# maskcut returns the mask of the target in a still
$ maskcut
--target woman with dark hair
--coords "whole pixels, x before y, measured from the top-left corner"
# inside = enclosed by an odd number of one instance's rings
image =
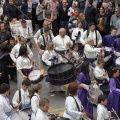
[[[74,83],[70,83],[67,90],[67,95],[68,95],[65,102],[65,106],[66,110],[65,109],[63,117],[68,118],[71,120],[82,120],[80,119],[86,115],[86,114],[84,110],[83,111],[82,113],[82,107],[80,99],[77,97],[77,94],[79,86],[77,83],[73,82]]]
[[[96,16],[95,19],[97,24],[97,28],[100,33],[102,36],[103,38],[108,32],[108,16],[105,12],[105,8],[104,7],[100,7],[99,12]]]
[[[31,58],[28,54],[27,47],[28,46],[24,45],[20,47],[19,52],[19,57],[17,59],[16,64],[17,70],[19,74],[18,79],[18,88],[20,88],[22,81],[22,80],[27,79],[28,74],[29,74],[33,67],[33,63]]]
[[[82,104],[85,109],[89,114],[93,115],[93,107],[91,103],[89,101],[87,97],[88,95],[89,90],[89,86],[91,83],[89,72],[89,63],[87,62],[83,62],[81,66],[81,71],[78,77],[77,82],[79,84],[78,95],[79,99],[80,99]],[[88,117],[92,117],[90,116],[88,115]]]
[[[117,91],[119,96],[120,96],[120,80],[118,78],[120,74],[120,72],[118,68],[115,68],[111,67],[109,73],[110,81],[109,79],[110,92],[108,96],[108,110],[112,110],[113,107],[116,111],[116,112],[120,111],[120,108],[118,104],[120,99],[118,98],[120,97],[117,97],[115,98],[116,95],[115,95]]]
[[[0,85],[0,119],[3,120],[11,120],[10,117],[12,113],[13,108],[12,107],[10,104],[9,99],[7,97],[9,94],[10,90],[10,86],[8,84],[4,83]]]

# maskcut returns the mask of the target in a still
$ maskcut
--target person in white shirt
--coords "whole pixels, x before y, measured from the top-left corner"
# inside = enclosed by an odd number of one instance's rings
[[[51,66],[58,63],[64,62],[63,58],[53,50],[54,46],[53,42],[51,41],[49,41],[46,46],[46,49],[42,56],[42,60],[47,66]],[[56,86],[52,85],[49,83],[49,88],[51,93],[52,91],[52,93],[56,91],[61,90],[61,92],[63,88],[61,87],[63,86]],[[50,82],[49,81],[48,77],[46,77],[46,82]]]
[[[68,17],[69,15],[70,17],[74,16],[74,12],[75,4],[73,2],[72,5],[69,9],[68,13]]]
[[[82,27],[82,22],[80,21],[78,21],[78,27],[73,30],[72,35],[73,36],[71,36],[73,41],[75,41],[75,43],[80,43],[80,40],[79,40],[84,31]]]
[[[19,37],[23,36],[25,38],[26,42],[27,43],[31,44],[29,43],[33,37],[33,33],[31,28],[28,26],[27,27],[27,22],[24,20],[22,20],[21,23],[21,25],[18,29],[16,34],[17,38],[18,42],[19,41]]]
[[[72,47],[73,43],[70,38],[70,37],[66,35],[66,30],[64,28],[60,28],[59,32],[59,36],[58,34],[57,36],[53,38],[53,42],[55,50],[56,50],[61,54],[65,54],[67,52],[69,52],[67,51],[71,48],[69,47]]]
[[[80,100],[77,96],[78,89],[79,85],[78,84],[74,82],[75,83],[70,83],[67,89],[67,95],[68,95],[65,102],[65,110],[63,116],[63,117],[68,118],[71,120],[81,120],[83,119],[81,118],[86,116],[85,110],[83,109],[82,109],[81,101]],[[83,113],[82,111],[83,110]]]
[[[21,89],[16,91],[13,97],[12,102],[12,103],[15,108],[19,108],[21,110],[25,108],[30,108],[30,95],[28,89],[30,85],[31,84],[29,80],[25,80],[22,82],[22,86]]]
[[[32,91],[31,102],[31,108],[33,112],[37,112],[36,111],[39,107],[40,94],[42,93],[42,85],[39,83],[37,84],[32,87]]]
[[[44,53],[46,45],[48,41],[51,41],[49,34],[50,34],[50,28],[49,27],[45,27],[44,29],[44,33],[41,35],[37,41],[37,45],[38,53],[41,55]]]
[[[36,113],[37,109],[39,109],[39,107],[40,95],[42,92],[42,86],[39,82],[38,84],[34,85],[32,89],[31,102],[31,107],[32,111],[31,120],[34,120],[35,115],[35,111]]]
[[[0,120],[12,120],[10,118],[12,114],[13,109],[11,105],[10,104],[9,99],[7,97],[9,94],[10,90],[10,86],[8,84],[4,83],[0,85]]]
[[[10,56],[14,63],[16,63],[18,55],[19,55],[19,50],[22,45],[25,45],[25,41],[24,37],[21,36],[19,39],[19,43],[14,46],[11,51]],[[27,44],[27,51],[30,57],[31,56],[32,58],[33,54],[31,50]]]
[[[101,95],[98,97],[98,101],[97,112],[97,120],[110,120],[111,116],[111,112],[115,112],[113,111],[108,111],[106,107],[106,106],[108,102],[107,97],[105,95]]]
[[[87,38],[90,37],[92,38],[94,42],[94,46],[100,47],[100,46],[102,42],[102,38],[99,32],[100,31],[95,30],[95,23],[90,23],[89,26],[89,30],[84,31],[80,38],[80,42],[84,45],[87,43]]]
[[[95,48],[94,46],[94,42],[92,38],[90,36],[87,40],[87,43],[84,48],[84,57],[85,59],[84,60],[92,63],[97,57],[97,56],[100,52],[106,50],[102,47],[103,48]]]
[[[80,21],[78,21],[78,26],[77,24],[78,27],[73,30],[71,37],[73,41],[73,43],[77,43],[79,46],[79,50],[82,55],[83,53],[84,46],[81,44],[80,40],[81,36],[82,35],[84,31],[82,27],[82,22]]]
[[[47,115],[48,109],[49,111],[49,100],[45,98],[42,98],[39,103],[39,108],[36,113],[35,118],[35,120],[49,120],[49,117]]]
[[[94,75],[98,83],[99,84],[100,84],[106,81],[107,83],[109,80],[108,73],[105,71],[104,66],[105,63],[103,59],[97,61],[97,65],[94,70]]]
[[[17,84],[18,84],[18,88],[20,88],[20,87],[22,80],[24,80],[28,78],[28,74],[32,71],[33,65],[35,63],[28,54],[27,51],[27,46],[21,46],[20,49],[19,53],[19,57],[17,58],[16,65],[18,73]]]
[[[72,55],[73,57],[73,63],[76,65],[80,64],[82,62],[80,56],[79,52],[78,51],[78,44],[74,44],[73,47]]]
[[[42,56],[42,61],[48,66],[50,66],[54,64],[59,63],[63,61],[62,57],[55,52],[53,48],[54,48],[54,45],[52,41],[49,41],[46,46],[46,49]]]
[[[34,36],[34,40],[37,45],[37,42],[39,38],[43,33],[44,35],[44,28],[47,27],[48,27],[48,22],[44,21],[43,26],[43,28],[39,29]],[[49,34],[51,39],[55,38],[54,37],[52,30],[50,30],[50,34]]]

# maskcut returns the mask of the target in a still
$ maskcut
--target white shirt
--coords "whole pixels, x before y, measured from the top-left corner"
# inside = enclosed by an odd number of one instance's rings
[[[95,46],[96,44],[96,35],[95,31],[93,32],[92,33],[89,29],[89,34],[87,38],[87,30],[85,31],[84,31],[80,39],[80,41],[83,45],[87,43],[87,39],[89,37],[93,39],[94,43]],[[97,45],[102,43],[102,38],[98,30],[97,32],[97,42],[98,44]]]
[[[48,41],[52,41],[51,40],[49,35],[45,36],[44,34],[42,35],[41,35],[37,41],[39,43],[44,46],[44,39],[45,41],[45,45]]]
[[[74,8],[70,7],[68,12],[68,16],[72,17],[70,16],[72,16],[72,11],[74,14]]]
[[[21,44],[19,43],[17,44],[13,47],[11,51],[10,56],[14,63],[15,62],[16,63],[18,55],[19,55],[19,50],[21,46]],[[33,54],[31,50],[27,44],[28,55],[29,54],[32,58]]]
[[[43,63],[44,62],[49,66],[53,65],[52,64],[52,61],[48,61],[51,59],[54,59],[55,56],[58,60],[58,62],[56,59],[55,63],[63,62],[61,61],[63,60],[61,56],[57,54],[54,50],[51,50],[50,52],[47,50],[43,53],[42,58]]]
[[[17,70],[21,70],[21,69],[31,69],[33,66],[31,60],[30,60],[31,59],[30,57],[29,58],[27,57],[20,56],[17,58],[17,61],[16,61],[16,67],[17,67]],[[29,58],[30,58],[30,59]]]
[[[39,105],[40,95],[36,93],[35,93],[33,97],[31,99],[31,108],[33,112],[36,112],[39,107]]]
[[[39,94],[35,93],[33,97],[31,99],[31,107],[32,111],[33,111],[31,116],[31,120],[37,120],[35,118],[36,112],[39,108],[39,104],[40,96]]]
[[[96,66],[94,70],[94,75],[97,79],[102,80],[106,79],[109,80],[109,79],[108,75],[104,76],[102,75],[105,73],[105,69],[103,68],[99,68],[99,66]]]
[[[71,41],[69,36],[65,35],[63,39],[60,35],[56,35],[58,36],[54,37],[53,42],[54,46],[56,50],[61,51],[68,50],[70,48],[66,46],[67,42],[70,42],[71,46],[73,45],[73,42]]]
[[[21,101],[19,99],[19,90],[16,91],[13,97],[12,102],[12,103],[14,107],[21,102],[22,105],[23,104],[30,104],[30,98],[29,91],[28,90],[24,91],[21,87],[20,91],[21,89]]]
[[[106,107],[104,105],[98,104],[97,109],[97,120],[103,120],[107,119],[110,120],[111,112],[110,114],[110,110],[109,112]]]
[[[22,26],[18,28],[16,35],[18,36],[22,36],[26,39],[29,37],[27,36],[33,37],[32,29],[29,27],[23,28]]]
[[[84,48],[84,53],[87,58],[95,59],[97,56],[97,55],[101,50],[101,48],[95,48],[95,47],[88,44],[86,44]]]
[[[43,112],[40,108],[37,110],[36,117],[36,119],[34,120],[49,120],[49,116],[48,118],[47,113]]]
[[[83,27],[82,29],[76,28],[75,28],[72,33],[72,40],[74,40],[77,42],[75,43],[80,43],[80,40],[78,40],[76,41],[76,37],[74,36],[78,36],[78,34],[79,30],[81,34],[82,35],[84,31],[83,32]]]
[[[65,109],[63,117],[69,118],[71,120],[81,120],[82,116],[81,118],[81,112],[80,112],[82,109],[82,107],[81,102],[77,96],[74,96],[74,98],[73,97],[69,96],[66,98],[65,105],[66,111]],[[77,102],[80,109],[80,111],[78,111],[78,110],[75,100],[74,99],[75,98]],[[67,115],[67,113],[68,113],[68,114]],[[69,116],[69,114],[70,114],[70,115]]]
[[[72,51],[73,56],[74,56],[77,61],[76,62],[77,64],[80,63],[80,56],[77,51]]]
[[[4,113],[9,112],[13,110],[12,106],[11,106],[8,98],[1,95],[0,96],[0,120],[11,120],[10,117],[9,117]]]
[[[37,43],[38,40],[41,35],[41,29],[40,29],[39,29],[34,36],[35,43]],[[50,30],[50,33],[52,40],[54,37],[52,30]],[[41,28],[43,29],[43,33],[42,34],[44,33],[44,28]]]

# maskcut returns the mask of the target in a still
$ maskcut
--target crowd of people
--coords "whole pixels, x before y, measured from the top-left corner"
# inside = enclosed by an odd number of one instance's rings
[[[97,120],[109,120],[117,114],[120,117],[120,54],[120,0],[48,0],[0,0],[0,114],[0,120],[13,120],[14,115],[13,112],[13,108],[23,111],[27,108],[32,112],[28,115],[31,120],[56,120],[55,115],[48,115],[49,105],[49,100],[45,98],[41,98],[40,94],[42,93],[42,83],[38,82],[34,86],[28,78],[31,71],[33,71],[37,61],[33,59],[33,42],[35,42],[35,47],[38,55],[37,66],[46,71],[51,67],[54,68],[55,65],[66,64],[71,63],[76,69],[76,79],[71,80],[75,82],[68,81],[66,77],[68,73],[66,72],[65,79],[70,83],[67,89],[67,95],[65,103],[65,109],[62,120],[81,120],[87,117],[94,120],[93,113],[93,103],[88,98],[90,92],[94,92],[90,89],[92,84],[97,84],[97,87],[104,93],[98,97],[97,104]],[[57,91],[64,92],[63,83],[56,87],[53,81],[51,85],[51,79],[48,73],[46,77],[46,81],[49,85],[49,92],[53,93]],[[16,82],[17,86],[17,90],[13,96],[12,103],[11,105],[7,97],[10,92],[10,80]],[[62,68],[57,71],[62,72]],[[36,30],[38,31],[34,34],[33,34]],[[59,78],[55,78],[56,81]]]

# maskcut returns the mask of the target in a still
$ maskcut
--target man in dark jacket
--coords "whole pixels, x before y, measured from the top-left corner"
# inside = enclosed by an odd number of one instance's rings
[[[13,0],[9,0],[7,5],[6,5],[4,9],[6,15],[7,14],[9,18],[9,20],[12,20],[12,18],[17,18],[18,17],[17,12],[17,10],[15,6],[14,5],[14,1]]]
[[[93,4],[93,0],[88,0],[87,6],[88,5],[85,11],[85,17],[88,24],[92,22],[95,22],[96,10],[92,4]]]
[[[62,5],[60,5],[59,10],[60,26],[61,28],[65,28],[67,32],[67,35],[69,33],[68,30],[68,23],[69,19],[68,12],[69,8],[67,4],[67,0],[63,0],[62,3]]]
[[[0,26],[1,30],[0,31],[0,43],[2,43],[6,41],[8,41],[9,44],[9,40],[11,36],[11,33],[8,31],[6,29],[5,23],[1,23]]]

